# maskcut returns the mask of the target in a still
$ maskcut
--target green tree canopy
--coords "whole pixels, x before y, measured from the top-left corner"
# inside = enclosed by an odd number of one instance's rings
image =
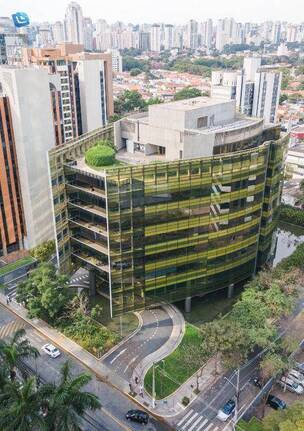
[[[144,109],[146,105],[144,100],[142,96],[138,91],[130,90],[125,90],[114,102],[115,113],[118,114],[124,114],[135,110],[136,109]]]
[[[68,302],[69,298],[67,286],[68,278],[64,275],[58,274],[53,266],[47,263],[43,263],[31,273],[27,280],[17,286],[17,293],[16,297],[18,302],[25,302],[30,316],[31,318],[36,317],[52,322],[53,321],[62,314]]]
[[[197,89],[198,88],[187,87],[183,89],[176,92],[174,96],[174,100],[176,101],[186,99],[197,97],[201,96],[202,94],[201,90]]]
[[[96,167],[108,166],[113,164],[115,160],[115,150],[109,146],[108,145],[104,145],[100,143],[96,145],[95,146],[88,149],[85,154],[85,159],[86,163],[91,166]]]
[[[55,252],[56,251],[55,242],[54,240],[48,240],[50,241],[46,241],[32,249],[30,252],[31,256],[33,257],[40,262],[45,262],[49,261],[49,260]]]
[[[296,402],[288,407],[288,409],[273,411],[263,419],[263,431],[304,431],[304,402]]]

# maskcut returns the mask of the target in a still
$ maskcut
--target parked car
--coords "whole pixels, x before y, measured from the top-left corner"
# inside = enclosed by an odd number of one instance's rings
[[[281,410],[286,408],[287,406],[285,402],[279,398],[271,394],[270,394],[267,399],[267,404],[272,408],[276,410]]]
[[[217,417],[220,421],[224,422],[233,414],[236,405],[234,400],[230,399],[218,412]]]
[[[291,379],[285,376],[282,376],[279,382],[279,385],[284,389],[290,390],[288,391],[301,395],[299,394],[303,394],[304,390],[303,386],[302,386],[295,382]]]
[[[263,385],[261,379],[260,381],[259,377],[254,377],[252,380],[253,385],[261,389]]]
[[[46,345],[42,346],[42,350],[51,357],[53,358],[57,358],[61,354],[59,350],[54,346],[51,344],[44,344]]]
[[[304,373],[304,362],[302,363],[296,362],[295,365],[295,369],[301,372],[302,373]]]
[[[289,371],[287,377],[290,378],[297,383],[303,386],[304,386],[304,375],[298,371],[294,369],[293,369]]]
[[[132,421],[137,422],[143,424],[147,424],[149,420],[149,416],[146,412],[139,410],[129,410],[126,414],[126,419]]]

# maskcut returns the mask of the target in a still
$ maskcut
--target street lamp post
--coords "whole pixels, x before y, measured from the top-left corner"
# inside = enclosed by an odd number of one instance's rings
[[[225,380],[233,386],[236,392],[236,402],[233,420],[232,419],[233,429],[234,431],[238,420],[239,401],[240,387],[240,369],[238,368],[236,372],[236,376],[237,380],[236,385],[229,379],[226,377],[224,377]]]
[[[152,407],[155,408],[155,362],[153,362],[152,375]]]

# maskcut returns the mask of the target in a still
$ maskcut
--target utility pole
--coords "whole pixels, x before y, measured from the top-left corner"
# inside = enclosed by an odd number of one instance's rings
[[[234,415],[233,424],[233,428],[235,431],[236,424],[237,426],[238,416],[239,404],[240,386],[240,368],[237,369],[237,373],[236,394],[236,403]]]
[[[152,407],[155,408],[155,362],[153,362],[152,377]]]

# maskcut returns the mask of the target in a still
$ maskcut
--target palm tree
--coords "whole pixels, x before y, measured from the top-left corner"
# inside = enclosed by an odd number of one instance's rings
[[[87,410],[95,410],[101,407],[101,405],[97,396],[89,392],[82,391],[82,388],[91,380],[90,376],[84,373],[74,377],[71,374],[69,362],[65,362],[61,369],[61,377],[59,385],[50,384],[46,385],[41,389],[45,391],[45,393],[48,399],[48,410],[46,420],[49,430],[56,431],[77,431],[81,430],[79,425],[80,419]]]
[[[34,347],[30,343],[28,339],[24,338],[25,330],[22,328],[15,332],[15,333],[9,342],[3,341],[5,340],[0,340],[0,356],[1,362],[9,368],[10,378],[13,381],[16,377],[16,368],[18,368],[18,361],[30,357],[37,358],[39,355],[39,351]]]
[[[45,420],[42,414],[43,398],[42,390],[37,389],[36,379],[32,377],[20,383],[16,381],[8,381],[0,393],[0,429],[3,431],[23,431],[46,430]]]

